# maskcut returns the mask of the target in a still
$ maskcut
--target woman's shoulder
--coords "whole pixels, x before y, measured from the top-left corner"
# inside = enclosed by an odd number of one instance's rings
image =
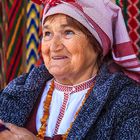
[[[112,82],[114,83],[110,91],[110,96],[109,94],[108,102],[106,107],[110,109],[109,114],[115,120],[116,128],[117,131],[120,131],[120,127],[123,131],[124,132],[126,132],[127,127],[130,127],[127,129],[131,129],[138,130],[138,125],[140,122],[140,110],[139,112],[140,106],[140,85],[123,74],[117,73],[115,76],[115,80]],[[137,122],[137,126],[136,124]],[[132,126],[133,125],[135,126]]]
[[[30,100],[32,99],[30,98],[34,98],[32,100],[37,98],[40,92],[44,86],[45,83],[52,77],[48,72],[44,65],[42,65],[38,67],[34,67],[29,73],[25,73],[21,75],[9,82],[9,83],[4,89],[0,91],[0,103],[1,101],[4,102],[17,102],[17,100],[21,100],[23,101],[27,99]]]
[[[39,85],[40,81],[42,83],[43,81],[43,83],[48,80],[52,78],[52,77],[49,73],[44,65],[40,65],[39,67],[34,67],[31,71],[27,73],[23,73],[23,74],[17,77],[8,83],[8,85],[6,86],[4,90],[21,89],[19,90],[23,89],[30,88],[32,89]]]
[[[44,87],[44,85],[46,82],[50,77],[50,76],[44,66],[39,66],[41,67],[33,68],[30,73],[23,74],[20,76],[11,81],[1,92],[0,90],[0,118],[5,121],[10,122],[11,122],[20,126],[22,126],[26,120],[26,119],[28,115],[32,109],[35,102],[38,96]]]
[[[134,106],[140,108],[140,84],[139,84],[135,81],[126,76],[124,73],[120,72],[110,73],[106,67],[103,67],[100,72],[98,77],[97,78],[96,88],[107,93],[109,104],[111,104],[112,107],[120,109],[125,109],[130,107],[128,106],[136,105]]]
[[[126,88],[124,87],[128,88],[133,87],[133,89],[136,88],[134,89],[138,89],[140,88],[140,84],[130,78],[122,72],[113,72],[115,73],[110,72],[107,66],[107,65],[104,64],[101,68],[97,77],[97,81],[98,85],[102,85],[106,84],[104,85],[109,86],[120,88]]]

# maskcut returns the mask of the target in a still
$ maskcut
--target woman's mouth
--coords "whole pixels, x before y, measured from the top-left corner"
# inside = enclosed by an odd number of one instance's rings
[[[52,59],[55,60],[59,60],[69,58],[66,56],[53,56]]]

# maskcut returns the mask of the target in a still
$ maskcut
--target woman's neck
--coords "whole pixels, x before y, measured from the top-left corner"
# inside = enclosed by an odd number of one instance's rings
[[[62,76],[64,77],[60,76],[61,77],[58,76],[55,77],[54,75],[54,77],[57,82],[61,84],[66,85],[72,86],[83,82],[90,79],[91,78],[95,76],[96,76],[96,75],[98,71],[98,69],[90,70],[90,69],[85,72],[81,73],[80,72],[80,76],[78,73],[74,75],[72,75]]]

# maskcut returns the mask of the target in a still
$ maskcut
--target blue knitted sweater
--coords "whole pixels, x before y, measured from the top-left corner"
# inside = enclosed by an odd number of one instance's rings
[[[118,73],[110,74],[106,66],[104,65],[101,69],[96,79],[95,85],[92,91],[79,113],[76,119],[68,136],[67,140],[140,140],[140,86],[132,80],[127,77],[122,73]],[[13,123],[19,126],[23,126],[27,120],[30,114],[37,99],[43,88],[45,83],[53,77],[48,73],[48,72],[44,65],[34,69],[30,73],[21,75],[21,76],[15,79],[8,84],[6,88],[0,91],[0,119],[4,120],[4,121]]]

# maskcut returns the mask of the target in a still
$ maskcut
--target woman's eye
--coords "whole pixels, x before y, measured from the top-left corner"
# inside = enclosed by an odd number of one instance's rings
[[[67,30],[63,32],[65,33],[64,34],[66,38],[71,38],[74,34],[75,33],[71,30]]]
[[[44,40],[50,40],[52,37],[52,33],[48,31],[47,31],[43,33],[43,36]]]
[[[48,31],[44,33],[44,36],[50,36],[51,34],[52,33]]]

